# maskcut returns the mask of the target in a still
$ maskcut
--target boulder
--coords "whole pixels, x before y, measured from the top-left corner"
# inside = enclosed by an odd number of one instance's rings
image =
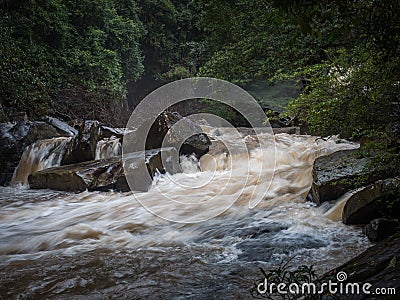
[[[357,191],[349,198],[344,206],[342,216],[342,220],[344,224],[367,224],[371,221],[378,218],[390,216],[393,217],[399,217],[399,199],[396,200],[396,194],[398,198],[400,191],[400,178],[396,178],[392,179],[380,180]]]
[[[64,156],[61,162],[61,165],[66,165],[78,163],[88,161],[94,160],[95,158],[97,143],[99,139],[100,129],[100,125],[98,121],[87,120],[81,123],[79,128],[78,133],[71,141],[67,148]]]
[[[364,283],[370,284],[369,288],[370,294],[366,294],[361,292],[357,295],[341,294],[338,293],[334,295],[329,294],[321,295],[321,299],[364,299],[368,300],[379,299],[398,299],[398,290],[400,290],[400,238],[400,232],[373,246],[344,264],[325,274],[319,280],[320,283],[326,283],[330,280],[333,282],[338,282],[336,277],[339,272],[345,272],[347,276],[345,283],[360,283],[360,291]],[[388,288],[395,288],[395,294],[378,295],[374,293],[376,288],[386,288],[386,293]]]
[[[74,136],[78,134],[78,131],[74,128],[70,126],[66,123],[56,118],[48,116],[44,116],[43,118],[42,116],[42,120],[55,128],[58,133],[63,136]]]
[[[198,158],[208,152],[211,143],[207,135],[203,133],[201,127],[193,122],[189,118],[184,118],[177,113],[164,112],[158,116],[153,124],[149,124],[149,121],[144,121],[142,125],[136,130],[129,133],[129,140],[134,143],[138,141],[138,145],[133,145],[133,149],[140,150],[140,145],[139,143],[145,139],[145,149],[147,150],[161,148],[165,137],[168,142],[168,146],[179,148],[179,153],[185,155],[195,154]],[[173,132],[169,131],[178,121],[179,123],[174,128]],[[145,128],[150,128],[147,134]]]
[[[313,183],[308,198],[319,205],[323,202],[337,199],[348,191],[357,187],[356,183],[361,185],[373,182],[373,179],[371,175],[365,171],[365,167],[369,161],[369,159],[364,157],[359,157],[359,153],[358,149],[353,149],[349,150],[340,150],[329,155],[320,157],[315,160],[313,170]]]
[[[366,234],[370,241],[373,242],[377,242],[385,239],[394,234],[398,231],[399,221],[395,219],[381,218],[373,220],[366,226]]]
[[[162,149],[157,149],[139,153],[135,153],[126,157],[124,163],[129,165],[129,176],[135,180],[128,185],[124,172],[122,157],[114,157],[98,160],[85,162],[47,169],[33,173],[28,178],[30,188],[35,189],[50,189],[77,192],[81,192],[85,190],[94,191],[100,191],[115,190],[124,192],[129,191],[131,186],[133,190],[142,191],[147,191],[153,182],[145,179],[149,176],[144,176],[143,170],[147,171],[152,178],[157,172],[167,172],[173,174],[181,171],[179,164],[173,160],[165,160],[163,165],[161,158],[162,156],[177,157],[177,151],[173,148],[166,148]],[[146,168],[140,168],[144,163]]]
[[[26,147],[39,140],[63,136],[51,125],[45,122],[39,121],[29,121],[21,120],[15,123],[4,123],[0,124],[0,184],[5,185],[9,183],[12,177],[14,170],[18,164],[21,156]]]
[[[55,128],[49,124],[45,122],[39,121],[31,122],[33,121],[21,121],[16,124],[10,131],[13,135],[17,141],[22,141],[22,144],[24,147],[33,143],[39,140],[63,136],[59,134]]]
[[[104,125],[101,125],[100,127],[100,131],[99,138],[101,139],[105,139],[114,137],[118,138],[122,140],[124,135],[124,128],[115,128]]]

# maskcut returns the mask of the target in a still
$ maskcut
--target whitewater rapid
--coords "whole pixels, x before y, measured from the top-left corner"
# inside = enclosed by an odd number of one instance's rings
[[[267,145],[265,149],[254,149],[248,153],[239,151],[230,155],[223,153],[206,156],[199,161],[193,157],[181,157],[182,174],[156,176],[151,189],[147,193],[85,192],[78,194],[45,190],[31,190],[15,187],[0,188],[0,227],[1,293],[11,296],[30,296],[63,299],[79,299],[76,295],[121,296],[130,298],[189,297],[204,299],[224,297],[224,289],[246,299],[253,280],[259,278],[258,266],[271,267],[291,258],[294,265],[313,264],[320,273],[334,267],[367,248],[368,244],[359,228],[345,225],[326,215],[327,207],[319,207],[305,200],[312,181],[312,165],[316,157],[342,149],[357,148],[356,144],[332,138],[326,141],[309,136],[277,134],[273,145]],[[201,222],[171,222],[159,216],[166,216],[184,219],[196,215]],[[261,194],[262,201],[252,208],[248,205],[255,193]],[[8,283],[20,277],[21,287],[9,288]],[[114,153],[121,150],[113,140],[110,147],[103,147]],[[142,204],[142,200],[152,204],[152,213]],[[229,133],[219,129],[218,134],[229,138]],[[274,150],[273,160],[269,160],[269,150]],[[260,161],[264,166],[258,176]],[[213,201],[201,201],[212,197]]]

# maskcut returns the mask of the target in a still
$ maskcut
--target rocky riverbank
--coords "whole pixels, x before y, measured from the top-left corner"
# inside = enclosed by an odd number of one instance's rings
[[[41,121],[35,121],[21,120],[15,123],[5,123],[0,125],[1,132],[0,161],[2,168],[0,185],[29,183],[31,188],[38,189],[46,188],[76,192],[114,189],[118,191],[128,191],[129,189],[125,178],[121,156],[124,133],[123,129],[109,127],[96,121],[91,120],[78,122],[74,127],[54,118],[46,117]],[[138,179],[131,185],[141,191],[147,190],[151,184],[151,178],[158,172],[162,173],[167,172],[173,174],[180,171],[179,165],[174,165],[169,161],[162,161],[161,157],[174,157],[177,162],[179,155],[189,155],[193,154],[199,157],[208,152],[211,142],[205,133],[197,133],[182,141],[180,149],[165,148],[161,149],[161,144],[170,128],[178,122],[194,132],[201,132],[201,127],[176,113],[164,112],[156,120],[145,138],[145,153],[129,157],[125,156],[125,163],[136,166],[135,173],[130,174]],[[179,144],[180,136],[186,133],[175,132],[175,136],[169,136],[169,141],[174,140]],[[140,140],[137,131],[130,132],[125,137],[136,140]],[[149,172],[150,178],[145,174],[136,174],[142,165]],[[63,140],[54,138],[69,137]],[[142,177],[149,179],[145,183]]]
[[[359,283],[361,285],[366,284],[370,284],[368,291],[372,294],[361,293],[358,295],[336,295],[332,296],[326,295],[324,299],[399,299],[400,285],[400,233],[397,233],[383,241],[382,241],[371,247],[361,254],[323,276],[320,282],[328,282],[328,280],[337,281],[336,275],[340,272],[346,272],[347,278],[343,283]]]
[[[354,283],[371,283],[370,291],[375,291],[376,288],[395,288],[398,294],[400,290],[400,232],[399,228],[400,210],[400,177],[377,180],[374,169],[368,168],[369,158],[363,157],[359,150],[346,150],[336,152],[330,155],[318,158],[314,163],[313,174],[313,183],[308,198],[318,205],[328,201],[334,202],[338,201],[328,213],[338,215],[344,224],[361,225],[371,242],[377,242],[375,245],[343,265],[327,273],[321,279],[321,283],[330,280],[336,281],[336,274],[343,271],[348,275],[347,282]],[[335,299],[368,299],[398,299],[398,295],[371,295],[361,294],[359,295],[335,295]]]

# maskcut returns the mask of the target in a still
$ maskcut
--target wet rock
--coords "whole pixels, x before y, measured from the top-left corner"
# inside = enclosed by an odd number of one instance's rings
[[[342,216],[342,220],[344,224],[367,224],[371,221],[378,218],[389,216],[397,217],[399,214],[399,207],[400,205],[395,198],[400,192],[400,178],[395,178],[393,179],[380,180],[357,191],[349,198],[344,206]]]
[[[115,128],[104,125],[101,125],[100,127],[100,131],[99,138],[102,139],[112,138],[113,137],[118,138],[122,140],[122,139],[124,135],[124,129],[122,128]]]
[[[98,121],[87,120],[81,123],[77,135],[73,138],[68,146],[62,161],[60,165],[65,165],[78,163],[88,161],[94,160],[95,159],[97,143],[99,139],[100,129],[100,125]]]
[[[52,168],[33,173],[28,179],[30,187],[34,189],[43,189],[47,188],[57,190],[77,192],[81,192],[85,190],[94,191],[101,191],[114,190],[126,192],[131,190],[125,177],[123,165],[121,157],[112,157],[110,158],[85,162]],[[179,164],[175,164],[173,160],[164,160],[164,165],[160,156],[165,155],[169,157],[177,156],[177,151],[173,148],[166,148],[146,151],[144,160],[143,158],[144,153],[134,153],[126,159],[125,164],[129,164],[130,168],[129,175],[136,180],[131,186],[134,190],[141,191],[147,191],[153,182],[147,180],[142,171],[148,172],[152,178],[158,171],[162,173],[167,172],[173,174],[181,171]],[[140,168],[144,163],[146,168]]]
[[[15,123],[4,123],[0,124],[0,184],[5,185],[9,183],[12,177],[14,170],[18,164],[21,156],[26,147],[39,140],[53,138],[62,136],[53,126],[45,122],[39,121],[26,121],[22,120]]]
[[[62,136],[57,131],[54,127],[50,125],[45,122],[37,121],[34,122],[30,121],[25,122],[19,122],[10,130],[14,136],[16,140],[21,141],[24,146],[31,144],[39,140]]]
[[[168,146],[172,146],[178,149],[180,154],[187,155],[194,154],[199,157],[208,152],[211,143],[207,135],[203,133],[201,127],[187,118],[184,118],[177,113],[165,112],[161,113],[152,125],[148,124],[148,121],[144,121],[142,126],[139,127],[136,131],[129,134],[129,140],[133,142],[139,141],[140,142],[145,139],[145,149],[147,150],[160,148],[165,137],[168,142]],[[147,134],[143,128],[150,128]],[[140,145],[134,147],[135,149],[140,150]],[[174,126],[173,133],[169,130]]]
[[[242,137],[251,136],[257,135],[255,134],[258,133],[264,133],[269,134],[267,133],[272,133],[274,129],[272,129],[268,127],[259,127],[255,128],[241,127],[235,127],[237,128],[232,128],[232,130],[237,130]]]
[[[275,134],[279,134],[283,133],[290,134],[295,134],[299,135],[300,133],[300,127],[285,127],[283,128],[273,128],[274,135]]]
[[[330,155],[317,158],[314,163],[313,172],[313,183],[308,198],[319,205],[323,202],[337,199],[348,191],[356,187],[356,183],[361,185],[370,183],[374,181],[372,176],[365,171],[365,167],[369,161],[369,158],[359,157],[359,152],[356,148],[351,150],[343,150],[335,152]]]
[[[399,222],[395,219],[380,218],[378,219],[372,220],[366,227],[366,232],[367,236],[371,242],[377,242],[385,239],[394,234],[398,231]]]
[[[42,116],[42,120],[55,128],[58,133],[63,136],[74,136],[78,134],[78,131],[74,128],[70,126],[66,123],[56,118],[48,116],[44,116],[43,118]]]
[[[350,295],[346,294],[324,295],[322,299],[398,299],[398,295],[394,294],[378,295],[372,293],[377,288],[386,288],[386,293],[388,288],[395,288],[397,293],[400,289],[400,232],[378,243],[371,247],[361,254],[342,265],[327,273],[320,278],[320,282],[329,282],[327,281],[337,282],[336,274],[344,271],[347,275],[347,279],[345,282],[362,284],[367,283],[371,284],[369,290],[372,294],[367,294],[363,293]]]

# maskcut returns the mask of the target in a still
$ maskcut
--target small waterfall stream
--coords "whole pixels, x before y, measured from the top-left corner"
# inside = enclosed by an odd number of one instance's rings
[[[32,144],[25,149],[22,155],[19,163],[15,170],[10,184],[14,185],[21,184],[27,186],[28,184],[28,176],[33,173],[37,171],[43,170],[49,168],[59,166],[60,164],[68,144],[71,139],[70,137],[62,137],[58,138],[40,140]]]
[[[40,140],[32,144],[25,149],[22,155],[19,163],[14,172],[11,182],[13,186],[20,184],[24,186],[28,186],[28,176],[37,171],[43,170],[48,168],[60,166],[61,161],[65,153],[67,147],[72,138],[70,137],[61,137],[52,139]],[[95,155],[95,159],[102,159],[111,157],[121,155],[122,151],[122,147],[118,138],[111,138],[100,140],[97,144]]]
[[[100,140],[97,144],[95,156],[96,161],[98,159],[110,158],[108,157],[118,156],[122,154],[122,146],[119,139],[117,138],[112,137],[112,138]]]

